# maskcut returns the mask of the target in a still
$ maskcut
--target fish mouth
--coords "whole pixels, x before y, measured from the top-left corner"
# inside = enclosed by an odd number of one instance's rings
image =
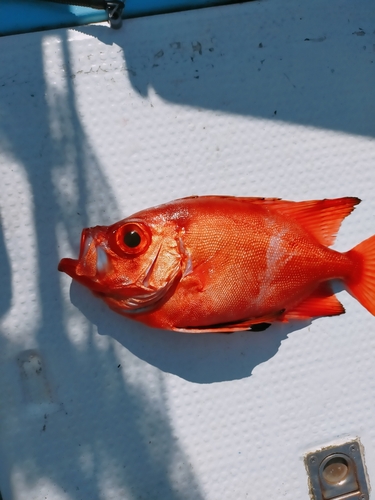
[[[88,286],[94,291],[100,291],[101,287],[97,280],[101,274],[107,272],[110,266],[106,251],[101,242],[104,227],[100,226],[84,229],[81,234],[80,250],[78,259],[62,258],[58,265],[58,270],[65,273],[82,284]]]

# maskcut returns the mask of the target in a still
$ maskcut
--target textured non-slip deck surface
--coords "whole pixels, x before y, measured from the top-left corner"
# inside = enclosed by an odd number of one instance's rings
[[[56,270],[60,257],[77,256],[82,227],[113,222],[140,209],[193,193],[283,197],[298,200],[352,195],[364,200],[343,224],[334,247],[345,251],[375,232],[374,12],[372,2],[283,2],[274,0],[128,21],[118,33],[103,25],[2,38],[0,56],[0,166],[1,170],[0,293],[0,487],[4,500],[58,500],[161,499],[165,500],[308,499],[308,482],[302,458],[307,451],[347,437],[360,437],[371,483],[375,485],[375,319],[345,291],[338,292],[347,314],[300,324],[273,326],[265,332],[196,336],[153,330],[116,315],[87,291]]]

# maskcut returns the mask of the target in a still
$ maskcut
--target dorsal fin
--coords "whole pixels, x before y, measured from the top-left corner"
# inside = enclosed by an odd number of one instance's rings
[[[257,199],[252,200],[253,203],[267,205],[271,210],[283,215],[291,218],[297,222],[307,231],[316,238],[318,242],[324,245],[329,246],[333,244],[343,219],[351,213],[356,205],[360,203],[361,200],[355,197],[343,197],[345,198],[317,200],[297,202],[272,199],[257,200]]]
[[[245,197],[238,197],[215,195],[209,195],[204,198],[223,199],[230,199],[235,200],[239,203],[258,205],[290,218],[297,222],[319,242],[324,245],[329,246],[334,243],[337,233],[344,218],[352,212],[355,206],[362,201],[356,197],[347,197],[332,199],[314,200],[297,202],[284,200],[277,198]],[[197,196],[193,196],[185,199],[194,198],[200,198]]]

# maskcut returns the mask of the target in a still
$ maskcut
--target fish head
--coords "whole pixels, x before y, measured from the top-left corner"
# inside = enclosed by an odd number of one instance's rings
[[[152,310],[168,297],[168,293],[180,280],[187,260],[187,256],[179,235],[179,228],[174,221],[159,216],[133,216],[109,226],[99,226],[87,228],[82,231],[79,255],[78,259],[63,258],[57,268],[88,288],[96,295],[104,299],[111,308],[124,315]]]

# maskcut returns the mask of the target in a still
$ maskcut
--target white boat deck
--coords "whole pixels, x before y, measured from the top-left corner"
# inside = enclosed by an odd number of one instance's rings
[[[275,197],[298,200],[358,195],[363,201],[343,224],[334,247],[344,251],[375,233],[375,134],[374,19],[373,2],[273,0],[128,20],[118,32],[102,24],[1,38],[0,60],[0,167],[1,171],[0,292],[0,489],[4,500],[244,500],[309,499],[308,484],[303,455],[328,444],[358,437],[363,445],[370,483],[375,486],[375,319],[344,290],[338,294],[347,311],[343,316],[269,328],[266,332],[194,336],[154,330],[116,315],[84,289],[56,270],[60,257],[77,256],[81,228],[115,221],[141,209],[193,193]]]

